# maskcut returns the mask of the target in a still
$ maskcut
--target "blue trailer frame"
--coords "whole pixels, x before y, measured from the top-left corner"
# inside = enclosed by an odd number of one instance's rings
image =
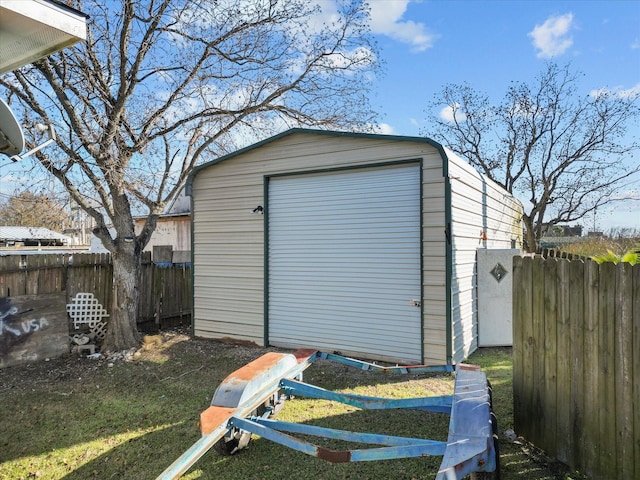
[[[310,350],[298,350],[294,354],[268,353],[231,374],[216,389],[210,407],[201,414],[200,422],[202,437],[159,476],[156,480],[171,480],[179,478],[212,447],[231,454],[245,447],[253,434],[290,448],[334,463],[368,461],[437,455],[443,457],[436,480],[462,479],[468,475],[499,479],[499,457],[497,449],[497,422],[492,411],[490,386],[484,373],[477,366],[461,364],[455,366],[396,366],[386,367],[339,355]],[[450,414],[448,438],[446,442],[426,439],[354,432],[273,420],[268,418],[280,408],[286,399],[294,396],[300,396],[334,401],[362,409],[417,409]],[[455,372],[454,395],[398,399],[364,396],[331,391],[302,382],[303,371],[319,359],[331,360],[365,370],[373,370],[393,374],[440,372]],[[299,434],[379,446],[370,448],[336,451],[300,439],[290,434]]]

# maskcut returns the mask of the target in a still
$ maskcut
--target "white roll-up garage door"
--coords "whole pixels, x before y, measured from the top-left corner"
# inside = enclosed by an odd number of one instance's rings
[[[420,252],[420,171],[417,162],[392,166],[269,178],[268,187],[268,335],[270,345],[289,347],[310,347],[371,357],[390,358],[405,362],[421,362],[421,310],[415,303],[421,299]]]

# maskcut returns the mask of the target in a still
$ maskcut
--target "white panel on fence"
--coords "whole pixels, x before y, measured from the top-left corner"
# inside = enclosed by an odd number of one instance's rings
[[[519,249],[477,249],[477,256],[478,320],[478,343],[480,347],[499,346],[512,346],[513,342],[512,319],[512,283],[513,257],[521,254]]]

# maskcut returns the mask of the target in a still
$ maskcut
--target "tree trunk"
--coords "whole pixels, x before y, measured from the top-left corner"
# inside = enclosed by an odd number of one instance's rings
[[[525,250],[529,253],[534,253],[537,251],[539,243],[539,239],[536,238],[536,236],[533,225],[533,222],[527,215],[523,216],[523,221],[525,225]]]
[[[112,255],[113,269],[113,297],[106,335],[102,347],[102,352],[127,350],[139,346],[140,337],[137,328],[137,314],[139,297],[138,292],[140,273],[140,254],[136,255],[133,242],[120,245],[117,252]]]

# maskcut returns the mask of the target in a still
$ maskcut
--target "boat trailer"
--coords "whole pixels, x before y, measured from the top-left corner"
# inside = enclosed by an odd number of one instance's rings
[[[470,474],[472,478],[499,479],[499,459],[497,439],[497,422],[492,410],[491,388],[484,373],[476,366],[463,364],[442,366],[382,366],[338,355],[311,350],[298,350],[292,354],[269,352],[232,373],[216,389],[210,407],[201,413],[200,422],[202,437],[189,448],[160,475],[156,480],[174,480],[182,475],[212,448],[223,454],[232,454],[247,446],[253,434],[301,452],[335,463],[381,460],[437,455],[443,457],[436,480],[462,479]],[[426,439],[353,432],[272,420],[268,418],[278,412],[286,400],[295,396],[330,400],[363,409],[417,409],[450,414],[448,438],[446,442]],[[303,372],[318,359],[329,360],[349,365],[360,369],[402,374],[413,373],[455,372],[454,395],[399,399],[391,399],[339,393],[302,382]],[[300,434],[379,446],[370,448],[336,451],[301,440],[289,434]]]

